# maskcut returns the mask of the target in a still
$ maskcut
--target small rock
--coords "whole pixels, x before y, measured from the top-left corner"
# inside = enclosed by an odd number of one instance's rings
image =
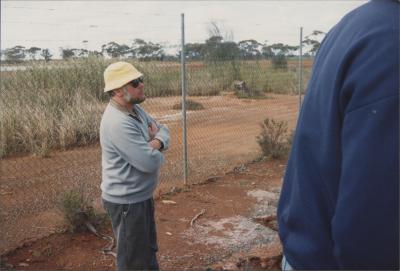
[[[20,264],[19,262],[19,266],[24,267],[28,267],[29,265],[29,264],[21,262]]]
[[[170,232],[166,232],[167,235],[172,236],[172,233]]]

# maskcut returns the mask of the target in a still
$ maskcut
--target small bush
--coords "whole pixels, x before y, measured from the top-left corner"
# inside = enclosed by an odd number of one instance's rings
[[[63,194],[61,205],[61,209],[68,224],[70,232],[73,232],[87,228],[86,224],[88,223],[93,224],[97,224],[97,218],[95,212],[93,208],[85,198],[81,192],[77,190],[69,190]]]
[[[278,121],[271,119],[266,118],[261,125],[262,129],[261,134],[257,137],[257,141],[261,148],[264,156],[274,159],[278,159],[286,157],[288,153],[290,148],[289,141],[290,136],[288,136],[287,131],[288,130],[287,126],[287,122],[283,121]]]
[[[279,69],[286,70],[288,69],[288,65],[287,61],[286,56],[282,54],[278,54],[272,58],[272,65],[275,70]]]
[[[186,103],[186,109],[189,110],[200,110],[204,109],[204,107],[201,103],[191,100],[187,100]],[[182,108],[182,102],[179,103],[174,105],[173,108],[175,110],[181,110]]]

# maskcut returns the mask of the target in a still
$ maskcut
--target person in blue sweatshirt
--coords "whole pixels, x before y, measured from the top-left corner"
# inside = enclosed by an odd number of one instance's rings
[[[149,115],[143,109],[139,104],[145,101],[143,74],[129,63],[125,62],[117,62],[108,66],[104,73],[105,87],[104,91],[110,95],[110,101],[103,114],[100,126],[100,141],[102,152],[102,181],[101,185],[103,204],[111,219],[113,231],[117,241],[117,271],[134,270],[159,270],[156,254],[158,248],[154,215],[154,207],[153,194],[158,182],[159,170],[164,160],[162,152],[168,148],[170,138],[168,128],[164,125],[158,123]]]
[[[373,0],[348,13],[325,37],[315,59],[311,77],[299,117],[293,144],[284,179],[278,210],[279,233],[284,252],[283,269],[317,270],[350,269],[399,270],[399,76],[399,30],[400,2],[395,0]]]

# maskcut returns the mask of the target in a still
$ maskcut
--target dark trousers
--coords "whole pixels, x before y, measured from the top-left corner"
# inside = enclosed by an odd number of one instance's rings
[[[130,204],[119,204],[108,202],[103,199],[103,205],[111,219],[113,231],[117,242],[117,271],[146,270],[158,270],[159,268],[156,256],[158,248],[157,243],[155,219],[154,218],[154,202],[152,198],[142,202]]]

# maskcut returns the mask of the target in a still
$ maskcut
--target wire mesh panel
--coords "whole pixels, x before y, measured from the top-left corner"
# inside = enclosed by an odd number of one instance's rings
[[[0,253],[16,242],[50,233],[63,223],[62,216],[59,211],[61,198],[66,191],[73,189],[79,190],[87,197],[98,196],[98,190],[100,171],[100,152],[98,146],[98,128],[105,105],[102,95],[102,73],[106,65],[105,61],[94,59],[47,64],[43,63],[26,63],[22,66],[17,66],[14,70],[1,72],[1,97],[0,101],[1,125],[0,197],[2,237],[0,247]],[[32,225],[29,229],[24,225]]]
[[[188,76],[188,138],[189,160],[189,177],[191,183],[201,182],[208,177],[224,173],[238,165],[261,157],[261,150],[257,142],[257,137],[261,131],[260,125],[265,118],[287,121],[290,129],[293,129],[297,118],[298,106],[298,98],[295,94],[297,85],[297,75],[296,68],[292,65],[285,69],[274,69],[269,60],[224,60],[214,59],[210,61],[192,61],[187,64]]]
[[[17,242],[34,237],[39,237],[54,231],[64,223],[59,209],[60,201],[67,190],[75,189],[100,208],[101,152],[98,141],[100,120],[109,99],[103,92],[103,73],[108,64],[115,61],[93,57],[78,60],[28,63],[9,71],[2,71],[0,85],[1,89],[0,110],[1,121],[0,156],[0,182],[1,226],[0,254]],[[201,182],[212,176],[222,174],[241,164],[259,157],[261,153],[256,138],[260,133],[260,123],[266,118],[288,121],[290,129],[294,128],[298,110],[297,84],[298,80],[297,60],[289,60],[286,69],[275,68],[269,59],[198,59],[187,62],[187,121],[189,184]],[[171,141],[170,149],[165,152],[165,163],[161,170],[159,187],[157,193],[163,193],[183,185],[182,109],[180,64],[177,60],[165,61],[156,60],[142,61],[124,59],[134,64],[144,75],[147,100],[142,104],[145,110],[158,121],[169,126]],[[310,65],[305,62],[305,82],[310,72]],[[24,225],[24,220],[34,227],[27,229],[16,225]]]
[[[98,58],[89,58],[84,60],[65,61],[58,64],[39,64],[25,65],[13,71],[2,72],[0,109],[1,121],[1,130],[0,193],[2,237],[0,241],[0,253],[9,248],[12,243],[53,231],[64,223],[60,209],[62,199],[66,192],[76,190],[100,209],[101,153],[99,142],[99,129],[101,117],[109,99],[103,92],[103,73],[108,64],[115,61]],[[146,61],[142,62],[129,60],[144,74],[147,99],[142,105],[156,120],[170,127],[171,147],[165,154],[166,162],[161,171],[159,192],[182,184],[182,132],[180,122],[180,111],[172,108],[180,99],[179,62]],[[35,228],[15,230],[15,224],[24,225],[23,220],[29,221]]]
[[[2,41],[16,39],[10,48],[1,48],[0,97],[0,255],[25,242],[65,229],[66,223],[61,203],[69,191],[75,191],[98,211],[103,210],[101,202],[101,150],[99,142],[99,130],[101,118],[110,98],[104,91],[103,73],[108,65],[117,61],[131,62],[144,76],[146,101],[140,105],[157,121],[168,126],[170,133],[170,147],[164,152],[165,162],[161,169],[155,196],[172,191],[185,185],[184,181],[191,185],[228,172],[241,165],[261,157],[262,153],[258,138],[262,131],[261,124],[266,118],[288,122],[289,133],[294,129],[299,112],[299,85],[308,81],[311,71],[312,57],[304,59],[303,70],[299,70],[299,46],[284,44],[292,40],[297,41],[297,27],[288,27],[286,9],[274,9],[274,4],[251,5],[254,9],[277,10],[273,26],[252,16],[249,5],[235,5],[239,12],[214,4],[157,3],[153,5],[144,2],[101,4],[88,2],[76,3],[37,3],[18,5],[3,3],[2,23],[9,31],[3,31]],[[307,56],[313,56],[318,48],[323,31],[315,31],[299,41]],[[186,62],[186,116],[182,111],[182,59]],[[225,14],[216,21],[208,22],[198,16],[204,11],[207,15],[210,8]],[[80,16],[84,12],[86,20],[70,20],[69,15]],[[44,38],[36,30],[47,31],[55,35]],[[234,41],[234,36],[247,39]],[[185,142],[187,146],[187,161],[184,149]],[[186,7],[186,16],[180,13]],[[63,16],[54,16],[58,10]],[[138,20],[132,24],[132,15]],[[184,131],[184,115],[187,121]]]
[[[171,188],[182,186],[183,172],[182,149],[182,139],[181,110],[175,106],[181,101],[180,63],[176,61],[133,63],[144,73],[145,81],[145,91],[147,98],[143,105],[144,109],[155,119],[159,122],[168,126],[170,133],[170,146],[168,150],[164,152],[165,158],[165,164],[162,166],[160,174],[160,185],[159,183],[157,194],[169,191]]]

